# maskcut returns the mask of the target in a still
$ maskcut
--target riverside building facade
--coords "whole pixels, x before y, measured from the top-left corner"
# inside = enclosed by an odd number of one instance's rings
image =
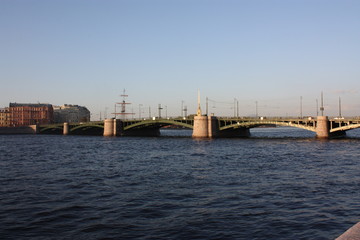
[[[62,106],[54,106],[54,120],[56,123],[71,122],[86,122],[90,121],[90,112],[86,107],[77,105],[65,104]]]
[[[9,108],[1,108],[0,111],[0,127],[9,127],[10,125],[10,113]]]
[[[53,107],[51,104],[43,104],[39,103],[35,104],[29,103],[10,103],[9,106],[10,122],[10,126],[12,127],[25,126],[39,124],[49,124],[53,123],[54,116]]]

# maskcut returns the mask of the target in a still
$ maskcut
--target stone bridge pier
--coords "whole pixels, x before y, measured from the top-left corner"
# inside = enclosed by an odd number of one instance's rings
[[[330,122],[327,116],[319,116],[317,117],[316,132],[316,138],[322,139],[326,139],[333,138],[342,137],[346,136],[346,132],[345,131],[341,131],[331,132],[330,126]]]
[[[121,136],[123,132],[122,125],[122,121],[118,119],[105,119],[104,122],[104,131],[103,136]]]
[[[124,130],[124,122],[119,119],[105,119],[104,122],[104,131],[103,136],[142,136],[155,137],[160,135],[160,127],[147,128],[131,129]]]
[[[194,122],[192,138],[202,138],[231,137],[248,137],[250,136],[250,132],[248,128],[239,128],[231,129],[220,131],[219,123],[218,118],[217,118],[213,116],[203,116],[199,115],[194,117]]]
[[[63,135],[68,135],[69,133],[69,123],[68,122],[64,122],[63,125]]]
[[[329,120],[327,116],[319,116],[317,117],[316,132],[316,137],[318,138],[325,139],[329,138],[330,134],[329,127]]]
[[[211,137],[209,136],[215,133],[211,132],[209,135],[209,120],[207,116],[194,116],[194,124],[192,136],[195,138],[206,138]],[[211,123],[211,120],[210,121]]]

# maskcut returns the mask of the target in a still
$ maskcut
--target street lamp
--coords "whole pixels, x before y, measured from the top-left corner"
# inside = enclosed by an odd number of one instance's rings
[[[143,106],[143,104],[139,104],[139,119],[141,119],[141,106]]]
[[[300,118],[303,118],[302,105],[302,96],[300,96]]]
[[[161,117],[161,111],[163,108],[162,109],[161,104],[158,104],[159,120]]]
[[[257,119],[258,117],[258,101],[255,102],[256,108],[256,114],[255,115]]]
[[[181,117],[183,117],[183,113],[184,109],[183,107],[184,101],[182,99],[181,104]]]
[[[341,107],[341,99],[339,96],[339,118],[341,119],[342,118]]]

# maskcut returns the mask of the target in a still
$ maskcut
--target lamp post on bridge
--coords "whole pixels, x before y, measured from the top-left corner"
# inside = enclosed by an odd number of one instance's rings
[[[234,107],[233,105],[234,109],[234,119],[236,116],[236,98],[234,98]]]
[[[255,108],[256,112],[255,111],[256,115],[255,113],[256,118],[258,118],[258,101],[255,101],[256,109]]]
[[[239,100],[237,100],[237,118],[239,118]]]
[[[139,119],[141,119],[141,106],[143,106],[143,104],[139,104]]]
[[[239,115],[239,102],[235,97],[234,100],[234,117],[237,117],[238,119]]]
[[[339,118],[341,119],[342,118],[341,107],[341,99],[339,96]]]
[[[184,108],[183,107],[184,102],[182,99],[181,104],[181,117],[183,117]]]
[[[302,96],[300,96],[300,118],[303,118],[302,105]]]
[[[161,118],[161,111],[163,108],[162,109],[161,104],[158,105],[159,119]]]

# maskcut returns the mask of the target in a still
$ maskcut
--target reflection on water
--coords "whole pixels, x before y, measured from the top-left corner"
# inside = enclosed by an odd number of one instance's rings
[[[250,134],[251,134],[250,138],[315,138],[316,134],[310,131],[302,129],[290,127],[270,127],[268,128],[254,128],[250,129]],[[174,137],[191,137],[192,133],[192,129],[161,129],[161,136],[169,137],[173,136]],[[346,138],[355,139],[360,138],[360,129],[354,129],[346,132]]]

